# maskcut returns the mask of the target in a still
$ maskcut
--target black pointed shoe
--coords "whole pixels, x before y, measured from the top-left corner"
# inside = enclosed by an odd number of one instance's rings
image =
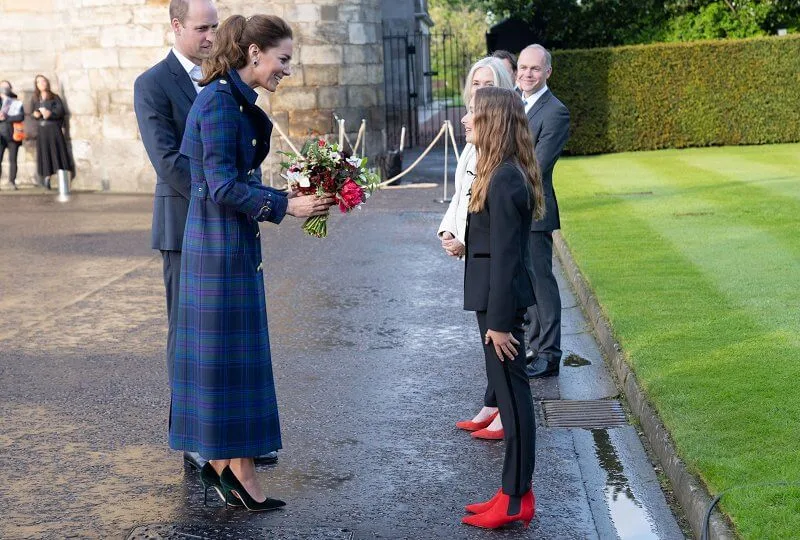
[[[285,502],[277,499],[272,499],[268,497],[263,501],[259,502],[253,499],[229,467],[226,467],[219,476],[222,487],[226,500],[238,499],[248,511],[255,512],[275,510],[285,506]]]
[[[235,506],[242,506],[241,502],[230,494],[227,500],[219,477],[216,471],[210,463],[207,462],[200,470],[200,479],[204,489],[204,506],[208,506],[208,496],[209,490],[214,490],[214,491],[226,505]]]

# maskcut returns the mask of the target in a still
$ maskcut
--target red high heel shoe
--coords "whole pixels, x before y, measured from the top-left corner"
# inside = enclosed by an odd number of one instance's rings
[[[460,421],[455,424],[457,428],[469,431],[474,431],[483,429],[490,425],[491,423],[499,413],[499,411],[496,411],[485,420],[480,422],[474,422],[470,420],[466,421]]]
[[[504,429],[502,428],[498,430],[490,430],[485,428],[480,430],[472,432],[471,435],[474,438],[489,440],[500,440],[504,439]]]
[[[470,513],[477,514],[482,513],[487,511],[496,504],[502,494],[502,488],[500,488],[493,497],[489,500],[485,502],[472,504],[465,506],[465,510]]]
[[[510,497],[502,493],[496,504],[487,511],[483,513],[466,516],[462,519],[462,523],[478,527],[490,529],[495,529],[507,524],[517,521],[522,521],[525,528],[528,527],[535,514],[535,498],[531,489],[522,498],[519,513],[512,515],[507,515]]]

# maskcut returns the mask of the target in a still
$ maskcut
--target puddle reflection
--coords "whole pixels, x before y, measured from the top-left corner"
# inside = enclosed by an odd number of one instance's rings
[[[596,454],[600,465],[605,471],[607,475],[606,480],[605,497],[612,521],[619,537],[624,540],[631,540],[658,539],[654,526],[653,520],[649,513],[636,498],[632,490],[628,479],[625,474],[623,466],[613,445],[607,430],[595,429],[591,431],[594,440]]]

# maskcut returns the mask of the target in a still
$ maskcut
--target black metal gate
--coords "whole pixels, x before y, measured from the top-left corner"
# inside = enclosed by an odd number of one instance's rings
[[[423,34],[386,34],[383,39],[384,49],[385,105],[388,150],[399,149],[401,128],[406,127],[405,147],[426,146],[436,136],[445,120],[449,119],[453,124],[456,140],[461,147],[464,143],[464,132],[460,120],[465,111],[462,98],[464,83],[471,61],[452,33],[445,31],[439,33]]]

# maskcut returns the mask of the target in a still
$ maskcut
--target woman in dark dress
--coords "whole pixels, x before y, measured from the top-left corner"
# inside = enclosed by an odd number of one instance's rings
[[[501,487],[489,501],[466,506],[466,510],[472,514],[463,518],[463,523],[484,528],[495,528],[519,520],[527,526],[534,516],[535,504],[531,483],[534,468],[535,426],[532,400],[525,363],[523,320],[527,307],[534,304],[533,279],[528,238],[532,220],[543,217],[544,202],[542,182],[535,158],[533,142],[521,100],[513,90],[485,86],[475,91],[466,116],[462,119],[468,141],[474,144],[477,152],[476,175],[472,185],[467,219],[464,292],[464,309],[476,312],[484,353],[488,382],[494,391],[504,428],[505,454]]]
[[[63,124],[65,113],[65,109],[61,98],[51,90],[50,81],[42,75],[37,75],[35,79],[35,89],[31,101],[31,109],[33,118],[37,119],[39,124],[36,144],[37,152],[37,173],[46,188],[50,190],[50,176],[55,174],[64,175],[69,171],[74,176],[76,170],[63,133]]]
[[[283,507],[283,501],[266,497],[256,477],[253,458],[281,448],[281,439],[270,352],[265,295],[260,233],[258,221],[280,223],[286,214],[301,217],[324,215],[334,202],[333,197],[297,196],[272,189],[261,184],[260,167],[268,153],[272,123],[256,103],[258,86],[274,93],[282,78],[289,75],[293,48],[291,28],[279,17],[259,15],[246,18],[235,14],[220,25],[209,58],[203,62],[203,88],[188,114],[181,152],[189,158],[192,186],[182,252],[176,352],[171,381],[170,445],[173,449],[198,452],[210,461],[201,469],[201,479],[206,490],[214,489],[227,503],[255,512]]]

